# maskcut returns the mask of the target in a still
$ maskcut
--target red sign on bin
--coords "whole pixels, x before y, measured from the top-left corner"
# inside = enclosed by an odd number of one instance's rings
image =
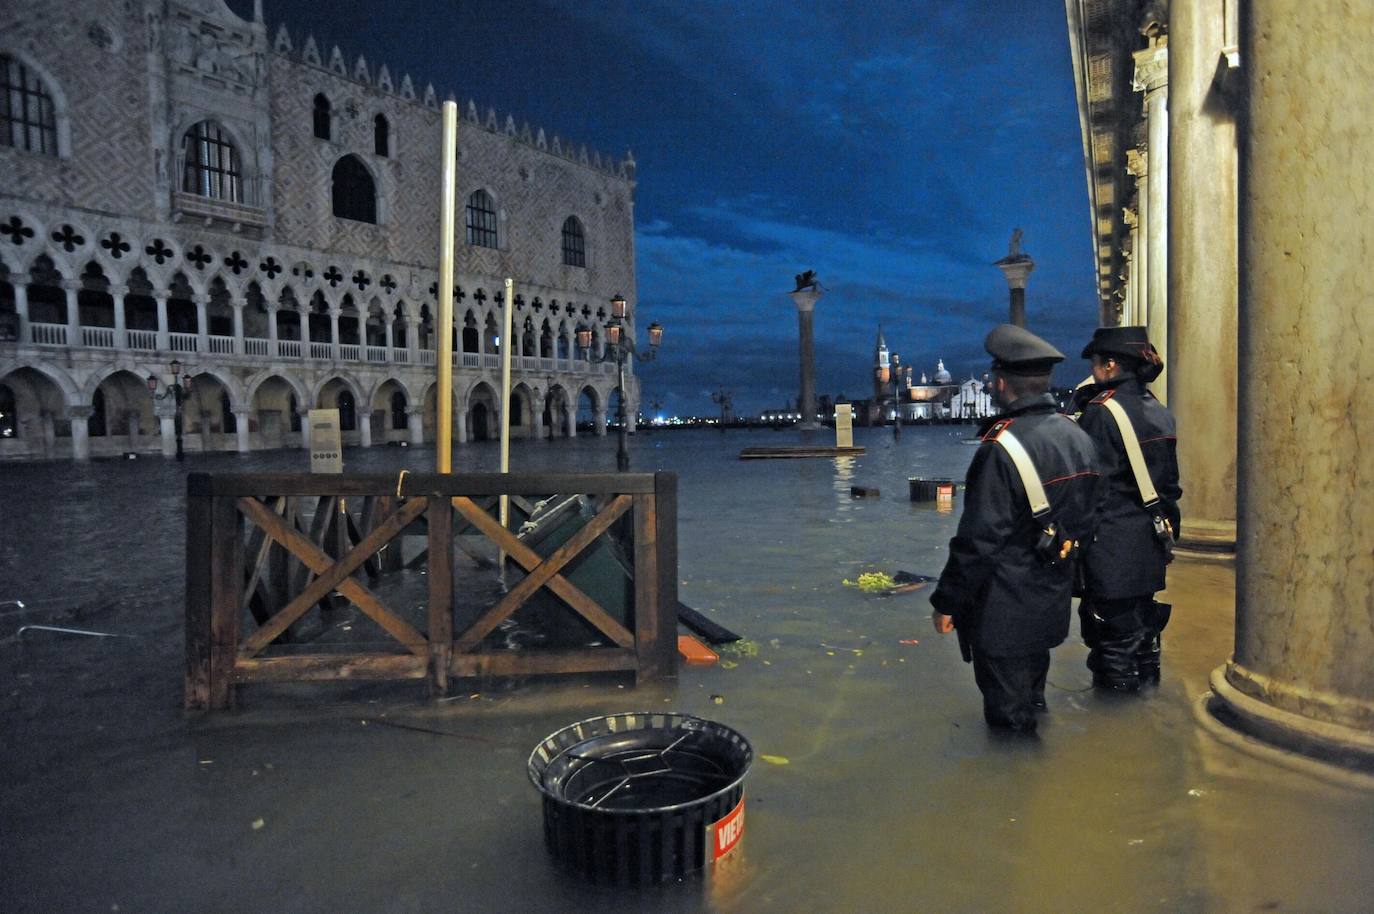
[[[708,837],[711,847],[711,863],[718,861],[732,851],[739,842],[744,830],[744,799],[743,794],[738,804],[725,816],[708,826]]]

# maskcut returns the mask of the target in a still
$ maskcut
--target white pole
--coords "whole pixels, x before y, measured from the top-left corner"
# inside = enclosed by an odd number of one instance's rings
[[[443,474],[452,473],[452,394],[453,281],[455,217],[457,103],[452,101],[445,101],[442,111],[442,186],[438,299],[438,320],[435,330],[439,337],[437,347],[437,373],[438,377],[436,431],[437,472]]]

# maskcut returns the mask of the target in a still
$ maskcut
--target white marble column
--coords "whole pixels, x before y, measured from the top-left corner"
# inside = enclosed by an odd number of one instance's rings
[[[157,328],[157,335],[156,346],[161,351],[166,351],[170,349],[169,326],[167,308],[169,293],[165,292],[155,292],[154,296],[156,304]]]
[[[108,288],[108,294],[112,297],[114,323],[113,344],[116,349],[124,350],[128,348],[126,324],[125,301],[128,291],[128,287],[124,285],[112,285]]]
[[[28,307],[28,287],[23,281],[23,275],[14,277],[13,287],[16,312],[19,320],[19,333],[18,340],[22,343],[29,343],[32,339]]]
[[[422,445],[424,440],[423,433],[423,417],[424,411],[422,407],[407,407],[406,412],[410,445]]]
[[[465,444],[468,440],[467,406],[461,403],[456,394],[454,400],[454,414],[452,423],[455,439],[460,444]]]
[[[1218,82],[1218,49],[1226,45],[1226,0],[1197,0],[1172,5],[1169,56],[1169,142],[1170,146],[1169,239],[1168,404],[1178,423],[1178,457],[1184,492],[1182,503],[1182,545],[1194,551],[1234,556],[1236,531],[1237,295],[1237,183],[1236,120],[1230,103]]]
[[[277,303],[268,301],[266,305],[269,344],[268,351],[270,356],[274,358],[281,356],[278,350],[278,329],[277,318],[279,307]]]
[[[385,360],[388,362],[392,361],[393,327],[392,328],[393,321],[390,319],[383,319],[385,355]]]
[[[245,354],[244,331],[244,310],[247,304],[247,298],[236,297],[231,299],[231,306],[233,310],[233,334],[234,338],[233,347],[236,354],[241,355]]]
[[[208,295],[197,293],[191,297],[196,309],[197,319],[197,351],[202,354],[208,353],[209,349],[208,336],[208,309],[209,299]]]
[[[336,361],[341,360],[340,339],[340,331],[339,322],[341,314],[341,310],[336,307],[329,308],[330,328],[331,358]]]
[[[300,422],[301,447],[308,450],[310,446],[309,413],[309,408],[298,408],[297,412]]]
[[[237,452],[242,453],[250,453],[251,447],[250,418],[252,414],[250,410],[238,410],[233,413],[235,417]]]
[[[604,406],[594,411],[594,435],[597,437],[605,437],[607,433],[607,410]]]
[[[1374,33],[1374,5],[1311,0],[1303,4],[1255,3],[1243,7],[1241,61],[1249,110],[1239,137],[1239,438],[1236,642],[1233,660],[1212,674],[1213,690],[1246,729],[1303,751],[1325,751],[1374,765],[1374,520],[1374,414],[1366,404],[1374,383],[1374,308],[1369,307],[1368,255],[1374,244],[1369,202],[1374,196],[1374,118],[1374,61],[1366,37]]]
[[[563,410],[567,438],[577,438],[576,408],[571,404],[566,404]]]
[[[1135,89],[1144,92],[1149,154],[1148,217],[1145,221],[1149,249],[1148,282],[1145,323],[1150,339],[1165,361],[1165,371],[1151,386],[1151,391],[1163,402],[1168,403],[1168,337],[1169,315],[1168,282],[1168,217],[1169,165],[1168,56],[1167,35],[1151,38],[1152,46],[1135,53]]]
[[[92,406],[76,406],[68,408],[72,446],[72,458],[78,460],[90,460],[90,447],[88,422],[94,411]]]
[[[81,285],[78,280],[64,279],[61,283],[66,299],[66,321],[67,343],[69,347],[82,346],[80,318],[79,314],[78,295]]]
[[[154,408],[154,413],[159,423],[161,453],[165,457],[174,457],[176,452],[175,405],[171,397],[164,400],[155,401]]]
[[[543,438],[543,422],[544,396],[536,389],[530,398],[531,428],[530,438],[537,440]]]
[[[1133,270],[1134,298],[1131,317],[1124,325],[1145,325],[1150,283],[1150,237],[1147,229],[1150,207],[1149,155],[1144,148],[1127,149],[1127,173],[1135,178],[1136,195],[1135,208],[1135,222],[1132,229],[1133,245]]]
[[[366,448],[372,446],[372,412],[369,406],[359,403],[355,409],[356,419],[359,436],[359,445]]]

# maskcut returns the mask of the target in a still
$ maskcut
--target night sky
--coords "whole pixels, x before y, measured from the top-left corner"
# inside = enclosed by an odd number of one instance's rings
[[[1005,255],[1012,228],[1024,229],[1023,247],[1037,262],[1027,288],[1027,323],[1070,356],[1055,382],[1069,384],[1087,373],[1077,353],[1096,323],[1092,245],[1080,136],[1062,3],[1015,0],[845,2],[594,0],[584,2],[391,0],[387,3],[266,0],[268,23],[314,33],[324,55],[337,42],[351,63],[358,53],[400,75],[486,107],[605,153],[633,152],[639,166],[636,214],[639,325],[658,319],[667,329],[659,359],[640,369],[645,404],[661,399],[664,413],[714,414],[710,396],[721,384],[731,391],[740,415],[780,407],[797,396],[797,314],[787,295],[796,273],[815,268],[826,291],[815,314],[818,393],[861,398],[871,393],[871,352],[880,320],[890,347],[931,375],[939,357],[958,380],[986,369],[981,338],[1008,314],[1005,280],[992,263]]]

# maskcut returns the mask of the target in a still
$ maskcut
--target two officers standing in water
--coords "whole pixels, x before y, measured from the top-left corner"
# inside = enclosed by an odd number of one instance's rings
[[[1167,606],[1154,602],[1179,524],[1177,501],[1179,493],[1172,418],[1145,387],[1163,368],[1142,327],[1100,328],[1082,354],[1093,361],[1094,385],[1080,425],[1061,413],[1049,390],[1052,369],[1065,358],[1056,348],[1023,328],[1004,323],[988,334],[984,345],[992,359],[992,391],[1003,412],[986,433],[967,474],[964,510],[946,564],[931,598],[934,625],[941,634],[957,629],[964,658],[972,663],[987,722],[994,728],[1029,733],[1036,729],[1036,713],[1046,710],[1044,691],[1050,653],[1068,635],[1072,595],[1081,593],[1083,630],[1097,687],[1133,691],[1142,679],[1158,682],[1159,634],[1167,620]]]

